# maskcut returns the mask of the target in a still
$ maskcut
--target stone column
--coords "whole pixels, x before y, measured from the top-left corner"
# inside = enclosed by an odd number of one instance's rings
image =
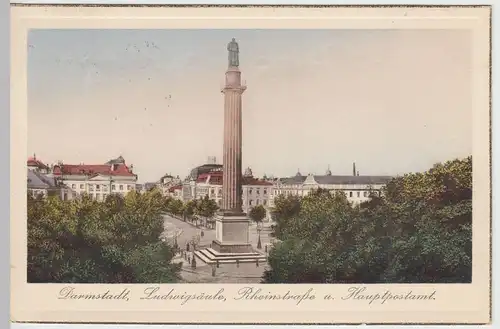
[[[223,178],[222,207],[223,213],[233,213],[238,214],[242,213],[242,93],[246,90],[246,86],[241,84],[241,73],[238,67],[230,66],[226,73],[225,87],[222,91],[224,94],[224,125],[223,160]]]
[[[229,254],[238,253],[253,253],[252,248],[249,242],[249,219],[242,209],[242,95],[246,88],[241,82],[241,73],[239,69],[238,46],[234,38],[228,45],[229,55],[228,68],[225,75],[225,85],[222,91],[224,95],[224,129],[223,152],[223,179],[221,211],[216,218],[216,240],[212,242],[212,247],[216,252]]]

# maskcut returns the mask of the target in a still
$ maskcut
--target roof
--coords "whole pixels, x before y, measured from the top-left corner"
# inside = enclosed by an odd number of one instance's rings
[[[197,183],[207,183],[213,185],[222,185],[223,181],[223,173],[221,172],[215,172],[211,173],[205,173],[198,176]],[[256,185],[267,186],[271,186],[274,185],[270,182],[252,177],[247,177],[243,176],[242,179],[242,185]]]
[[[34,155],[33,157],[29,157],[27,161],[27,166],[40,168],[41,169],[47,169],[50,168],[41,161],[37,159],[36,158]]]
[[[148,183],[144,183],[143,186],[144,189],[149,191],[150,190],[157,186],[157,183],[147,182]]]
[[[274,185],[270,182],[263,180],[258,179],[253,177],[243,177],[242,185],[252,185],[267,186],[271,186]]]
[[[393,178],[390,176],[351,176],[343,175],[345,176],[333,175],[322,175],[320,176],[314,176],[315,181],[321,184],[330,184],[353,185],[362,185],[381,184],[385,184]]]
[[[338,184],[339,185],[366,185],[381,184],[385,184],[394,177],[388,176],[366,176],[332,175],[314,175],[313,177],[315,181],[319,184],[332,185]],[[281,179],[281,183],[287,185],[302,184],[306,180],[307,176],[292,176],[294,177],[285,178]]]
[[[300,175],[301,176],[298,175],[290,177],[286,178],[282,178],[278,180],[283,184],[289,185],[298,184],[302,184],[305,180],[308,177]],[[332,177],[331,175],[330,177]]]
[[[177,185],[170,187],[168,190],[168,192],[172,192],[171,193],[175,191],[176,190],[182,190],[182,185]]]
[[[36,172],[32,170],[28,169],[27,172],[27,187],[33,189],[46,189],[51,188],[56,186],[56,183],[54,178]]]
[[[223,166],[224,165],[218,164],[205,164],[200,166],[199,166],[191,170],[189,177],[189,178],[193,179],[197,179],[200,174],[208,173],[214,171],[218,170],[222,170]]]
[[[112,166],[107,164],[101,165],[72,165],[65,164],[54,166],[54,174],[61,175],[59,174],[68,175],[94,175],[98,174],[114,176],[135,176],[125,164],[118,164],[115,168],[115,170],[112,170]]]
[[[125,164],[125,161],[123,157],[121,156],[117,157],[119,158],[109,160],[109,161],[105,163],[109,165],[114,164]]]

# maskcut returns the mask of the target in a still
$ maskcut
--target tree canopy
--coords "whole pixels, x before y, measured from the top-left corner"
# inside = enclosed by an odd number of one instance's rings
[[[257,205],[250,210],[249,215],[250,219],[256,223],[261,223],[266,216],[266,209],[261,205]]]
[[[124,197],[117,195],[109,195],[104,202],[97,202],[85,195],[79,199],[64,201],[56,197],[34,199],[28,195],[28,282],[74,283],[161,283],[176,282],[179,278],[180,265],[170,263],[174,255],[172,247],[159,240],[164,228],[161,213],[166,202],[159,191],[152,191],[142,194],[132,191]]]
[[[354,208],[342,192],[331,193],[322,189],[302,198],[277,198],[273,215],[277,223],[276,236],[281,240],[270,250],[269,261],[270,269],[264,273],[263,280],[270,283],[460,283],[471,282],[472,244],[472,157],[437,164],[426,172],[408,174],[392,179],[383,190],[381,196],[372,192],[370,200]]]

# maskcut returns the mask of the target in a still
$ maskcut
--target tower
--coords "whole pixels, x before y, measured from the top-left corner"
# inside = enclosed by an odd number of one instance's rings
[[[221,210],[216,219],[216,239],[212,244],[214,251],[221,253],[248,253],[253,251],[249,241],[249,228],[250,220],[242,210],[242,95],[246,88],[241,82],[241,73],[239,69],[239,47],[234,37],[227,46],[228,54],[228,66],[225,76],[225,85],[222,91],[224,95],[224,123],[223,156],[223,178]]]

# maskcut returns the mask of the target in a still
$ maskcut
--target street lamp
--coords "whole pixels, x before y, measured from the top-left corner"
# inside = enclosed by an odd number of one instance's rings
[[[259,223],[258,221],[257,226],[258,238],[257,249],[262,249],[261,238],[261,231],[262,229],[260,221]]]

